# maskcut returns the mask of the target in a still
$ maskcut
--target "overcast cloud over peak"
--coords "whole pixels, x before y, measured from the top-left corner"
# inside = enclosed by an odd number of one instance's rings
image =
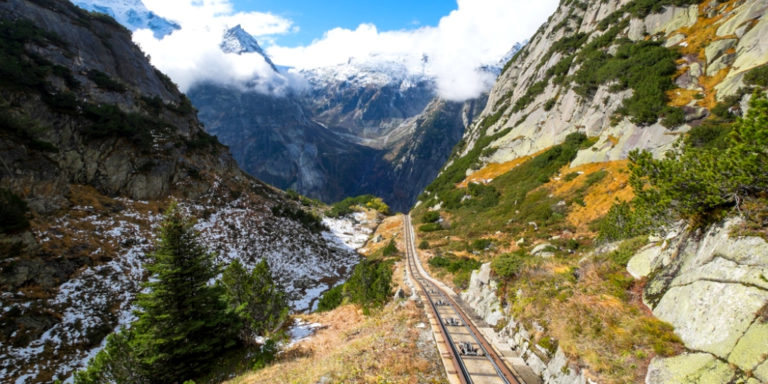
[[[239,55],[223,53],[219,46],[227,29],[240,24],[245,31],[255,36],[277,65],[306,69],[345,63],[352,58],[365,61],[385,60],[402,62],[414,74],[426,73],[435,77],[440,95],[449,100],[462,100],[478,96],[492,85],[494,78],[492,74],[477,70],[483,65],[496,63],[515,43],[528,39],[557,7],[557,0],[532,1],[526,0],[458,0],[458,8],[441,19],[438,25],[398,31],[381,31],[373,24],[362,24],[353,30],[338,28],[329,31],[321,38],[306,46],[296,47],[284,47],[275,44],[275,37],[297,31],[300,27],[287,18],[264,12],[237,12],[229,0],[143,0],[146,7],[153,12],[178,24],[181,28],[159,40],[150,30],[136,30],[133,38],[151,56],[153,64],[166,73],[185,90],[201,80],[234,85],[257,77],[265,84],[275,80],[281,84],[297,84],[301,82],[274,73],[270,65],[257,53]]]

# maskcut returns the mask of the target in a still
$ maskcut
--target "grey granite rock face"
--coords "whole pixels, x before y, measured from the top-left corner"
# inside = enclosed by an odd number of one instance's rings
[[[549,83],[542,92],[534,97],[523,108],[513,108],[517,101],[524,97],[532,84],[550,79],[546,72],[565,57],[564,53],[550,50],[554,43],[564,38],[578,34],[588,35],[587,42],[605,33],[598,29],[599,22],[628,2],[624,1],[587,2],[585,9],[563,4],[531,40],[518,57],[500,77],[490,93],[488,104],[478,120],[465,133],[463,155],[471,150],[479,137],[509,130],[509,133],[488,145],[490,155],[480,158],[481,166],[490,163],[501,163],[532,154],[562,142],[569,133],[580,132],[599,139],[593,148],[580,151],[573,165],[626,159],[630,151],[635,149],[648,150],[658,157],[671,149],[674,142],[693,125],[708,115],[709,111],[696,105],[700,100],[694,99],[687,105],[685,122],[679,126],[667,128],[658,123],[647,126],[637,125],[628,118],[613,120],[612,116],[632,94],[632,90],[618,91],[611,89],[610,84],[602,86],[592,95],[585,98],[576,94],[568,82],[560,85]],[[700,11],[698,5],[664,8],[658,13],[641,18],[632,18],[618,36],[634,40],[655,39],[674,50],[688,44],[686,28],[694,26],[700,17],[719,16],[718,12],[725,12],[717,22],[718,36],[707,46],[702,47],[704,60],[693,59],[676,81],[681,88],[702,92],[701,76],[713,76],[728,68],[725,78],[716,87],[716,99],[720,100],[739,91],[745,71],[768,62],[768,18],[764,17],[768,4],[765,0],[738,2],[733,8],[715,10],[711,7]],[[501,114],[501,118],[482,132],[480,121],[495,114]],[[566,28],[568,18],[581,20],[580,24]],[[574,75],[580,68],[574,66],[568,70],[568,75]],[[607,51],[614,52],[616,44]]]
[[[728,382],[732,377],[746,378],[746,372],[750,372],[759,380],[766,380],[763,373],[758,374],[760,365],[765,363],[768,356],[768,344],[764,342],[768,336],[768,322],[762,314],[768,306],[768,242],[759,237],[734,237],[731,232],[742,223],[737,217],[712,226],[705,231],[690,232],[678,231],[664,239],[656,238],[654,243],[639,251],[629,262],[628,269],[635,277],[651,276],[645,291],[644,300],[652,309],[655,316],[672,324],[687,348],[696,353],[666,359],[658,358],[651,364],[646,381],[650,383]]]

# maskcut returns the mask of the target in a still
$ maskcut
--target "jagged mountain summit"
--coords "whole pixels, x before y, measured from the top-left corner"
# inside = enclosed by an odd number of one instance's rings
[[[252,53],[256,53],[262,56],[265,60],[275,72],[279,72],[277,68],[268,55],[262,49],[255,38],[241,27],[241,25],[238,25],[226,31],[220,46],[223,52],[237,54]]]
[[[148,10],[141,0],[72,0],[74,4],[86,10],[105,14],[110,16],[131,30],[142,29],[151,29],[156,38],[161,38],[172,33],[181,28],[178,24],[170,20],[163,18]]]

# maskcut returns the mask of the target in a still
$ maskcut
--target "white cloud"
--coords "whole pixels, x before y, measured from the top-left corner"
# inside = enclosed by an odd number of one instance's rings
[[[254,12],[234,12],[230,0],[143,0],[144,4],[158,15],[177,22],[182,28],[161,39],[156,39],[150,30],[138,30],[134,32],[133,38],[151,58],[153,64],[166,73],[185,91],[197,82],[206,81],[213,81],[230,85],[240,85],[255,78],[259,79],[257,86],[283,86],[288,80],[284,77],[276,76],[264,59],[256,53],[238,55],[234,54],[226,54],[219,49],[223,36],[228,29],[239,24],[248,32],[257,35],[275,35],[288,33],[296,29],[290,20],[268,13]]]
[[[461,100],[477,96],[492,85],[493,77],[476,69],[482,65],[495,63],[516,43],[529,38],[554,10],[558,4],[557,0],[532,1],[528,0],[458,0],[458,9],[443,17],[437,27],[425,27],[408,31],[395,31],[379,32],[374,25],[362,24],[356,30],[336,29],[330,31],[322,38],[305,47],[291,48],[274,46],[267,49],[275,61],[284,65],[306,68],[343,63],[351,57],[363,59],[373,56],[386,58],[397,57],[414,72],[421,72],[423,67],[421,61],[424,54],[431,59],[425,69],[436,77],[440,94],[447,99]]]
[[[372,24],[362,24],[354,30],[338,28],[329,31],[321,38],[304,47],[282,47],[274,44],[275,35],[290,33],[298,28],[289,20],[267,13],[235,13],[229,0],[144,0],[145,5],[157,14],[178,22],[182,28],[159,41],[146,31],[137,31],[134,38],[152,58],[154,64],[167,73],[184,89],[201,80],[236,83],[260,74],[264,78],[271,76],[265,62],[256,55],[225,55],[217,47],[226,28],[241,24],[246,31],[258,37],[261,44],[273,44],[266,49],[276,64],[305,69],[346,63],[350,58],[368,61],[372,58],[402,62],[415,74],[424,71],[436,77],[439,93],[447,99],[461,100],[477,96],[491,86],[494,80],[492,76],[476,69],[483,65],[495,63],[517,42],[527,39],[556,8],[558,0],[458,0],[458,9],[441,19],[438,26],[398,31],[380,31]],[[426,66],[421,62],[425,54],[430,58]]]

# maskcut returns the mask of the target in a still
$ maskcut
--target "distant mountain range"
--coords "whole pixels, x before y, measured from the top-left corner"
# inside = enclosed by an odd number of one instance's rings
[[[344,64],[300,70],[276,65],[251,34],[239,25],[222,32],[221,51],[231,54],[257,53],[269,64],[275,76],[251,79],[236,87],[211,82],[194,85],[187,92],[207,130],[231,148],[234,157],[245,171],[280,188],[296,190],[302,194],[329,202],[360,194],[373,194],[383,197],[395,210],[408,210],[426,185],[434,178],[480,107],[485,98],[458,103],[440,100],[433,75],[427,70],[430,57],[424,56],[424,69],[416,74],[398,58],[386,57],[352,58]],[[120,15],[145,15],[145,20],[157,18],[138,1],[125,0],[121,2],[90,1],[86,3],[88,9],[118,16],[117,20],[130,28],[139,28]],[[286,78],[299,77],[307,87],[266,95],[264,89],[285,89]],[[506,59],[477,69],[499,75]],[[517,44],[506,56],[512,57],[522,45]],[[153,29],[156,35],[168,32],[167,28]],[[264,82],[283,82],[264,87]]]

